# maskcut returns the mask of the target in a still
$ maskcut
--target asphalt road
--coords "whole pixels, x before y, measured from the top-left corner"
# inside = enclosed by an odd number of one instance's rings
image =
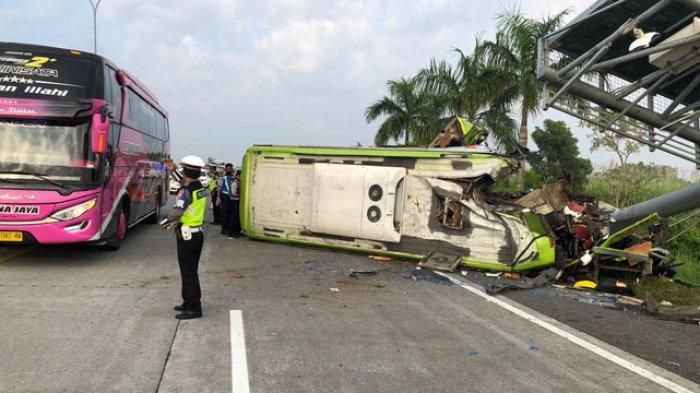
[[[204,319],[178,322],[171,307],[181,302],[173,233],[144,224],[132,230],[122,250],[109,252],[90,247],[41,247],[29,250],[0,247],[0,392],[224,392],[239,389],[246,375],[252,392],[465,392],[631,391],[640,392],[668,391],[663,384],[679,391],[700,391],[699,385],[501,296],[498,304],[445,279],[421,272],[413,279],[413,264],[398,262],[377,262],[358,255],[304,249],[221,237],[213,226],[208,228],[201,266]],[[230,341],[241,330],[231,324],[231,310],[240,310],[245,331],[239,343],[246,353],[247,369],[241,369],[242,353]],[[377,270],[376,275],[357,278],[348,277],[351,270]]]

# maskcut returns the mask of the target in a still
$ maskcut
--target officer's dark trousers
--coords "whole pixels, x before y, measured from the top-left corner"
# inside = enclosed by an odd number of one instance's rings
[[[192,233],[192,237],[189,241],[183,240],[178,228],[177,245],[178,261],[181,274],[182,288],[181,292],[184,305],[187,310],[196,311],[201,311],[201,291],[198,273],[198,267],[203,244],[204,236],[202,232]]]
[[[221,223],[222,227],[221,233],[228,235],[233,235],[233,218],[235,214],[234,209],[233,201],[227,197],[222,197],[221,202],[222,215],[221,219],[222,219]]]
[[[231,220],[231,234],[235,235],[239,235],[241,233],[240,214],[240,205],[239,200],[233,200],[233,216]]]

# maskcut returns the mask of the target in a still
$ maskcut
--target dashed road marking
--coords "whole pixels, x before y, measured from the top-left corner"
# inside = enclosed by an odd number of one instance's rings
[[[230,333],[231,355],[231,369],[232,393],[249,393],[249,381],[244,330],[241,310],[230,310]]]
[[[676,393],[693,393],[692,391],[649,370],[620,357],[572,333],[566,331],[556,326],[510,304],[494,296],[488,295],[483,291],[465,283],[447,274],[435,271],[435,273],[446,278],[455,284],[480,297],[525,319],[555,334],[620,366],[664,387]]]

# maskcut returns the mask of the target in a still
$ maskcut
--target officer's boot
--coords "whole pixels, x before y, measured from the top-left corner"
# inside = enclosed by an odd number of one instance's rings
[[[181,313],[176,315],[176,318],[181,320],[192,319],[201,318],[202,316],[202,309],[200,304],[199,306],[195,306],[184,309]]]

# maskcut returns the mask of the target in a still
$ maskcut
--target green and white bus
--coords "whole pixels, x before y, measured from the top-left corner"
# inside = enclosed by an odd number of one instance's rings
[[[496,180],[513,172],[520,165],[516,158],[463,147],[452,149],[295,147],[291,146],[253,146],[248,149],[243,159],[241,182],[241,221],[244,234],[253,239],[371,254],[418,261],[435,252],[459,258],[461,264],[467,267],[496,271],[522,271],[549,266],[555,264],[555,243],[549,227],[539,216],[526,210],[506,210],[487,202],[486,191]]]

